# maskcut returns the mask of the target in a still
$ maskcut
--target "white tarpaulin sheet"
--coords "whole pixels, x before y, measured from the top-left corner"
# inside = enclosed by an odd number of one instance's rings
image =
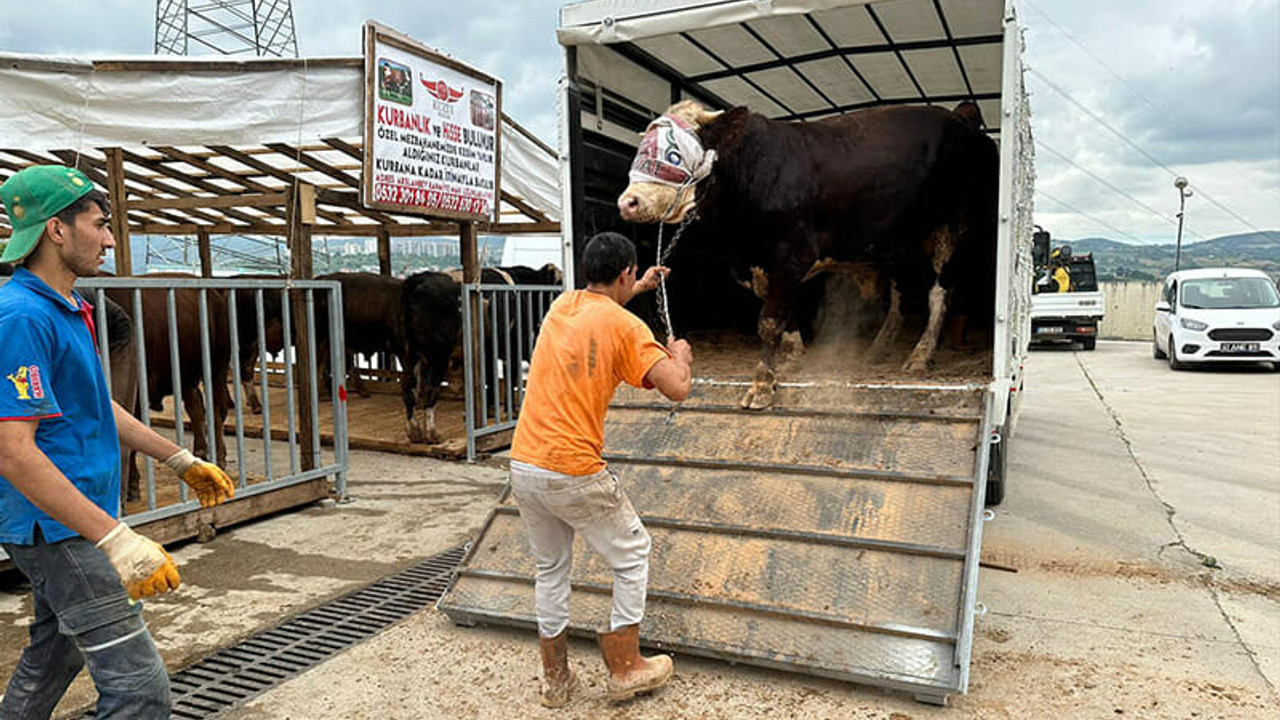
[[[864,4],[858,0],[722,0],[718,1],[678,0],[598,0],[564,7],[561,12],[561,26],[556,33],[562,45],[599,44],[634,41],[645,38],[683,32],[691,28],[709,27],[739,23],[771,16],[801,15],[824,9]]]
[[[93,60],[0,53],[0,147],[36,151],[157,145],[174,146],[257,146],[269,143],[312,143],[328,137],[359,141],[363,133],[363,67],[360,59],[342,59],[237,61],[147,57],[116,60]],[[554,219],[560,218],[559,170],[556,157],[503,121],[502,187]]]

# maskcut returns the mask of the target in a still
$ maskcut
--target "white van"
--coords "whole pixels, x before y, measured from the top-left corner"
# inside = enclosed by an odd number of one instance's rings
[[[1157,359],[1167,358],[1171,369],[1181,369],[1188,363],[1211,362],[1269,361],[1280,371],[1280,293],[1275,282],[1263,272],[1255,269],[1213,268],[1181,271],[1170,274],[1166,279],[1160,301],[1156,303],[1153,327],[1153,356]]]

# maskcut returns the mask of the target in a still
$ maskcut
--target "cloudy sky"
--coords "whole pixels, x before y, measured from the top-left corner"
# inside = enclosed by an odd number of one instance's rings
[[[1195,194],[1189,199],[1184,242],[1258,230],[1280,231],[1280,0],[1021,0],[1038,156],[1037,221],[1063,239],[1102,236],[1127,242],[1173,242],[1179,196],[1172,183],[1175,174],[1186,175]],[[373,18],[504,79],[504,110],[545,139],[555,142],[554,89],[563,62],[554,35],[560,2],[513,0],[294,0],[294,14],[300,53],[306,56],[359,55],[360,25]],[[154,41],[155,0],[98,0],[94,2],[0,0],[0,51],[103,57],[150,54]]]

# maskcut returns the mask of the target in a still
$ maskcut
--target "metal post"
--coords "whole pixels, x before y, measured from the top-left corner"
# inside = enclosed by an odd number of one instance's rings
[[[264,473],[269,483],[274,479],[271,456],[272,430],[268,374],[268,358],[266,346],[265,321],[263,290],[260,288],[255,290],[255,308],[259,354],[259,368],[260,398],[262,414],[262,437],[264,444]],[[289,349],[286,336],[285,340],[284,355],[287,361]]]
[[[1184,177],[1180,176],[1175,179],[1174,184],[1175,188],[1179,190],[1180,204],[1180,208],[1177,215],[1178,221],[1178,225],[1175,255],[1175,273],[1180,269],[1180,263],[1181,245],[1185,211],[1185,204],[1186,198],[1192,196],[1193,192],[1187,188],[1188,180]]]
[[[287,438],[290,463],[290,474],[298,474],[298,462],[295,406],[294,387],[294,375],[297,359],[300,354],[295,347],[292,329],[293,308],[289,289],[281,290],[282,298],[282,318],[284,346],[286,398]]]
[[[468,462],[474,461],[476,448],[475,419],[476,385],[474,381],[475,348],[471,341],[473,320],[472,311],[471,286],[465,283],[461,286],[462,300],[463,341],[464,361],[464,408],[467,455]],[[406,372],[412,372],[412,368],[406,368]]]
[[[240,290],[232,287],[228,292],[228,317],[230,337],[233,390],[238,483],[239,487],[244,487],[246,483],[244,456],[244,420],[243,416],[244,396],[242,387],[238,321],[238,301]]]
[[[180,362],[179,361],[179,341],[176,320],[176,308],[175,289],[171,287],[167,289],[167,319],[170,356],[173,402],[173,413],[176,444],[185,448],[185,435]],[[179,484],[181,502],[188,502],[188,486],[184,483]],[[199,432],[193,425],[192,432]]]
[[[198,308],[200,328],[200,340],[202,371],[202,378],[205,400],[205,426],[207,446],[205,460],[221,465],[225,462],[225,458],[218,458],[217,441],[223,430],[218,424],[214,404],[214,390],[212,378],[212,370],[207,289],[201,288],[198,292]],[[193,434],[199,431],[193,425],[192,430]]]
[[[140,410],[140,420],[146,427],[151,428],[149,400],[149,390],[142,299],[142,289],[135,288],[132,295],[134,340],[138,357],[138,406]],[[148,510],[155,510],[156,504],[154,469],[152,458],[144,453],[140,453],[143,458],[148,498]]]
[[[103,288],[95,288],[96,309],[97,342],[108,395],[112,394],[113,390],[112,381],[112,372],[109,347],[110,343],[106,307],[106,297]]]
[[[345,337],[343,322],[341,285],[335,285],[328,293],[328,322],[330,357],[333,434],[333,448],[335,464],[340,467],[335,480],[335,493],[339,500],[346,498],[347,464],[347,407],[345,394],[342,387],[345,375],[345,352],[336,339]]]
[[[305,329],[308,358],[306,366],[307,381],[302,419],[308,426],[305,431],[310,455],[310,462],[303,461],[303,469],[312,470],[321,466],[321,438],[319,428],[318,358],[315,328],[314,291],[308,287],[305,291]],[[341,365],[331,366],[331,375],[345,381],[345,358]],[[336,338],[330,337],[330,346],[334,345]]]

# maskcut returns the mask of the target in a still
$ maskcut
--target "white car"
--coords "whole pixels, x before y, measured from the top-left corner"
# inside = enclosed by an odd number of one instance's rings
[[[1160,301],[1156,304],[1153,328],[1153,356],[1158,359],[1168,358],[1171,369],[1180,369],[1188,363],[1235,361],[1269,361],[1280,371],[1280,293],[1275,282],[1262,271],[1251,269],[1214,268],[1181,271],[1170,274],[1165,281]]]

